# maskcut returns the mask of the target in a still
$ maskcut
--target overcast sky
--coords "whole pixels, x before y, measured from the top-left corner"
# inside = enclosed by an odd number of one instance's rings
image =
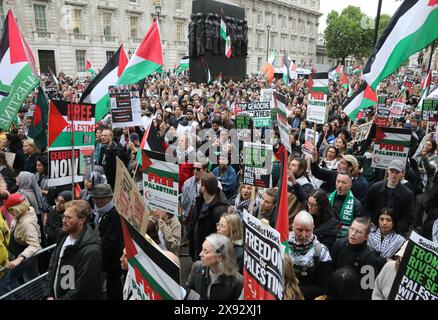
[[[378,0],[320,0],[320,12],[324,14],[319,18],[319,32],[323,32],[326,27],[326,20],[328,13],[334,10],[339,13],[345,8],[350,5],[357,6],[361,8],[362,12],[371,17],[375,18],[377,12]],[[393,15],[402,2],[402,1],[387,0],[383,0],[382,3],[381,14],[385,13],[391,16]]]

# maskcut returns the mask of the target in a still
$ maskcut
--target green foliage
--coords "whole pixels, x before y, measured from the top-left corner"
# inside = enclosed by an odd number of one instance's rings
[[[374,35],[375,21],[363,13],[359,7],[349,6],[340,13],[332,10],[328,15],[327,20],[327,29],[324,31],[325,35],[327,53],[329,57],[344,61],[345,58],[352,55],[358,58],[367,57],[371,54]],[[379,37],[387,25],[391,17],[385,14],[381,15],[379,30]]]

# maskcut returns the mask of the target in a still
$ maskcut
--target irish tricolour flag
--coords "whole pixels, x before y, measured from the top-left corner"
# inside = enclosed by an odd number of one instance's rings
[[[117,51],[104,67],[100,73],[96,76],[84,92],[81,99],[82,103],[96,104],[96,112],[95,114],[96,122],[99,122],[109,111],[109,102],[108,87],[116,84],[119,78],[122,74],[128,62],[128,58],[122,44]]]
[[[161,250],[149,242],[132,226],[123,218],[121,217],[122,227],[126,253],[129,265],[127,279],[129,288],[132,293],[130,300],[182,300],[180,284],[180,269],[177,265],[161,252]]]
[[[154,72],[161,70],[163,63],[163,53],[159,30],[157,21],[154,19],[153,23],[137,49],[136,49],[124,71],[117,83],[125,85],[136,83],[144,79]]]
[[[35,88],[38,83],[38,79],[33,72],[32,67],[30,54],[25,41],[21,34],[11,10],[10,9],[4,23],[3,31],[0,41],[0,128],[8,130],[10,126],[23,102],[31,91]]]
[[[375,90],[381,81],[398,69],[401,64],[413,54],[424,48],[438,38],[438,0],[405,0],[393,16],[389,24],[383,33],[365,67],[363,73],[364,80]]]

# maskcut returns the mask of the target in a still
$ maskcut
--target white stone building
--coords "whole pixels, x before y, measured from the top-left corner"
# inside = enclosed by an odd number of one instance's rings
[[[90,60],[96,69],[100,69],[117,49],[121,43],[125,44],[125,51],[133,53],[155,17],[157,5],[160,10],[159,16],[164,55],[165,69],[171,69],[178,63],[181,57],[188,54],[188,28],[192,6],[191,0],[57,0],[0,0],[0,20],[3,21],[8,9],[12,9],[22,31],[34,52],[38,69],[46,73],[48,65],[56,73],[76,74],[84,71],[85,61]],[[245,9],[245,17],[248,22],[249,53],[247,60],[247,73],[257,73],[266,61],[268,50],[276,49],[278,58],[282,57],[285,52],[301,66],[316,64],[316,49],[318,22],[320,16],[319,9],[320,0],[225,0],[226,3],[237,5]],[[278,59],[277,63],[279,67],[282,61]],[[269,48],[267,43],[269,33]]]

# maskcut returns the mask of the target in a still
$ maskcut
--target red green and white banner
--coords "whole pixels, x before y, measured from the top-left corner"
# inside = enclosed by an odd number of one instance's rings
[[[147,231],[147,227],[149,220],[150,210],[138,189],[137,185],[133,180],[124,163],[117,157],[117,163],[116,176],[114,190],[114,203],[120,215],[124,217],[140,234],[144,235]]]
[[[49,148],[49,174],[48,185],[49,187],[65,185],[72,183],[72,175],[74,175],[74,182],[82,182],[85,169],[89,167],[93,160],[95,137],[95,119],[94,114],[95,106],[90,104],[73,104],[59,100],[51,100],[49,107],[48,146]],[[74,152],[72,155],[72,130],[73,128],[74,146]],[[75,165],[72,165],[71,159],[73,155]]]
[[[0,128],[8,130],[17,114],[19,108],[30,93],[37,85],[39,81],[33,71],[32,60],[31,54],[25,41],[21,34],[18,26],[11,10],[9,10],[3,26],[3,32],[0,39]]]
[[[278,204],[276,208],[277,212],[276,213],[277,220],[276,225],[276,229],[279,233],[280,237],[281,248],[285,254],[289,254],[290,250],[288,241],[289,237],[289,226],[288,203],[288,163],[288,156],[287,152],[285,148],[283,148],[283,153],[281,157],[280,176],[278,187],[277,202]]]
[[[260,220],[249,214],[245,209],[243,214],[244,230],[244,300],[283,300],[284,278],[283,264],[284,252],[280,239],[280,233],[276,230],[268,225],[263,224]]]
[[[98,122],[110,111],[110,107],[108,91],[109,87],[116,84],[119,78],[122,74],[128,62],[128,58],[122,44],[117,51],[100,72],[92,81],[82,95],[80,102],[83,103],[89,103],[97,105],[95,113],[96,118],[96,122]]]
[[[320,124],[323,124],[327,122],[328,110],[327,105],[328,83],[328,73],[314,73],[309,76],[308,87],[309,91],[307,112],[306,121],[309,121]]]
[[[429,240],[421,236],[417,232],[412,232],[409,240],[404,251],[403,257],[399,266],[387,300],[438,300],[438,243]]]
[[[288,124],[287,117],[286,97],[278,92],[274,92],[274,101],[275,109],[277,109],[277,122],[279,130],[281,143],[283,144],[289,153],[292,153],[291,143],[289,138],[290,130],[290,125]]]
[[[438,16],[438,0],[404,0],[391,19],[376,45],[373,52],[366,65],[363,72],[363,78],[375,91],[380,82],[397,70],[411,55],[426,47],[431,43],[438,38],[438,30],[437,26]]]
[[[396,128],[387,128],[377,127],[374,147],[372,157],[372,167],[374,168],[387,169],[391,161],[397,159],[405,163],[407,159],[411,143],[412,129]]]
[[[128,273],[126,279],[125,289],[132,294],[128,299],[131,300],[182,300],[182,293],[180,285],[180,268],[172,261],[168,257],[164,255],[160,249],[149,242],[125,219],[121,216],[121,221],[127,260],[128,260]]]
[[[355,120],[359,112],[364,109],[374,105],[377,103],[377,97],[374,91],[368,86],[366,82],[363,82],[358,89],[351,97],[347,99],[343,106],[343,110],[347,115],[350,119]]]
[[[147,204],[151,209],[159,209],[177,216],[179,215],[178,209],[179,173],[179,165],[174,163],[167,162],[165,154],[149,150],[142,150],[142,165],[143,173],[144,197]]]
[[[116,84],[134,84],[146,78],[151,74],[160,70],[163,65],[163,53],[159,29],[156,19],[154,19],[153,23],[137,49],[132,56],[122,74]]]

